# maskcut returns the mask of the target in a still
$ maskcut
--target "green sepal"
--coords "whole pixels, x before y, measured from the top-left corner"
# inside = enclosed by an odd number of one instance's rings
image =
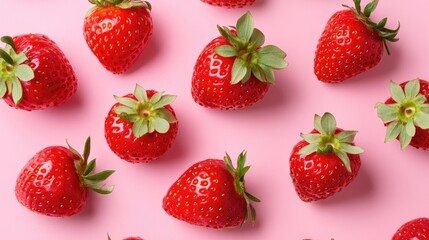
[[[86,140],[84,148],[83,155],[78,152],[77,150],[70,146],[70,144],[66,140],[69,150],[78,158],[74,162],[76,171],[79,176],[81,182],[85,187],[94,191],[101,194],[110,194],[113,190],[113,186],[107,187],[106,188],[102,182],[112,175],[116,171],[112,170],[107,170],[97,173],[93,173],[96,166],[96,159],[92,159],[88,163],[89,153],[90,155],[91,141],[89,136]]]
[[[177,120],[172,112],[169,111],[166,107],[175,101],[176,96],[172,95],[166,95],[162,92],[157,92],[149,98],[145,89],[137,84],[134,91],[134,98],[126,97],[115,97],[119,104],[113,110],[121,119],[132,124],[133,135],[138,138],[150,133],[157,132],[163,134],[168,132],[170,128],[170,124],[177,122]]]
[[[91,9],[87,11],[86,16],[88,16],[92,14],[95,10],[101,8],[105,8],[116,7],[124,9],[136,8],[140,8],[144,7],[150,11],[152,10],[152,6],[149,2],[140,0],[89,0],[90,3],[96,5],[91,8]]]
[[[253,18],[249,11],[239,18],[235,26],[236,34],[231,31],[228,27],[217,26],[220,33],[229,43],[224,45],[218,46],[214,51],[219,55],[223,57],[234,57],[235,59],[232,69],[230,84],[244,83],[247,82],[252,75],[262,82],[272,84],[275,82],[274,70],[282,69],[287,67],[287,62],[283,59],[287,56],[280,48],[270,45],[262,47],[265,41],[265,35],[258,29],[254,28],[254,23]]]
[[[236,191],[246,200],[247,209],[244,220],[242,224],[246,222],[250,216],[252,220],[252,224],[254,224],[256,220],[256,211],[251,202],[258,202],[262,201],[253,195],[246,191],[244,178],[246,174],[250,168],[250,166],[246,166],[247,153],[244,151],[240,153],[237,159],[237,167],[235,168],[229,155],[226,153],[224,157],[225,167],[234,178]]]
[[[387,142],[397,138],[399,138],[401,149],[406,148],[410,143],[416,132],[416,127],[419,127],[423,129],[429,129],[429,105],[425,96],[420,93],[420,83],[419,78],[406,83],[403,88],[398,84],[392,81],[390,84],[390,89],[391,97],[395,102],[390,104],[378,103],[375,106],[378,116],[387,126],[385,140]]]
[[[302,134],[301,132],[301,137],[309,144],[300,149],[298,154],[306,156],[314,153],[323,155],[326,154],[335,154],[342,162],[347,170],[347,171],[351,172],[350,160],[347,154],[358,154],[363,153],[363,149],[354,145],[353,142],[356,135],[358,131],[342,131],[335,134],[337,127],[335,118],[331,113],[327,112],[321,117],[318,115],[314,115],[314,128],[318,133]]]

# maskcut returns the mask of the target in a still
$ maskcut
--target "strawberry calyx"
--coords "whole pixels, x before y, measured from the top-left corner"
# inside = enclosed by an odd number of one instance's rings
[[[352,10],[355,16],[369,28],[375,30],[380,38],[383,40],[383,43],[388,54],[390,56],[390,51],[387,44],[387,41],[394,42],[400,40],[396,37],[400,28],[400,24],[398,21],[398,27],[395,29],[390,29],[385,27],[387,22],[387,18],[383,18],[377,23],[373,22],[370,18],[371,15],[377,7],[379,0],[374,0],[368,3],[364,8],[363,13],[360,4],[362,0],[354,0],[355,8],[344,5],[343,6]]]
[[[252,223],[255,223],[256,219],[256,211],[251,202],[258,202],[262,201],[245,190],[245,182],[244,177],[250,168],[250,166],[245,166],[247,154],[248,153],[244,151],[240,153],[237,159],[237,168],[234,167],[230,156],[226,153],[224,157],[224,161],[227,169],[234,178],[236,191],[242,196],[243,196],[246,202],[247,206],[246,215],[245,213],[245,218],[242,224],[244,224],[249,218],[249,214],[252,220]]]
[[[114,186],[106,187],[101,183],[105,180],[115,172],[114,170],[107,170],[97,173],[93,173],[96,166],[96,159],[92,159],[92,160],[88,162],[90,151],[90,137],[88,137],[85,143],[84,151],[82,155],[75,149],[67,143],[69,150],[80,159],[75,160],[75,168],[80,178],[81,183],[86,187],[98,193],[103,194],[110,194],[113,190]]]
[[[423,129],[429,129],[429,104],[427,103],[428,99],[422,94],[420,94],[420,85],[419,78],[406,83],[403,89],[399,84],[392,82],[391,80],[390,87],[391,97],[396,102],[391,104],[379,103],[376,104],[377,114],[387,126],[385,141],[386,142],[390,141],[399,137],[401,149],[406,148],[410,143],[416,132],[416,127]]]
[[[254,22],[251,14],[248,10],[243,16],[239,18],[235,27],[232,27],[233,31],[228,27],[224,26],[222,27],[218,25],[217,27],[220,33],[231,45],[222,45],[217,47],[214,51],[219,55],[223,57],[236,57],[232,67],[232,75],[230,83],[232,84],[236,84],[240,82],[244,83],[249,80],[252,73],[256,78],[262,82],[272,84],[275,82],[274,70],[282,69],[287,67],[287,62],[283,59],[286,57],[286,53],[279,48],[273,45],[269,45],[261,47],[264,44],[265,38],[264,34],[258,29],[254,27]]]
[[[125,121],[133,124],[132,130],[135,137],[139,138],[149,133],[157,132],[163,134],[168,132],[170,128],[170,124],[176,122],[177,120],[173,114],[167,109],[164,107],[174,102],[176,96],[172,95],[166,95],[162,92],[157,92],[149,98],[145,89],[137,84],[134,91],[134,95],[135,99],[127,97],[119,97],[115,96],[115,99],[121,104],[113,109],[113,110],[119,117]]]
[[[17,106],[21,101],[23,96],[23,92],[22,88],[21,81],[25,82],[34,79],[34,72],[30,66],[26,64],[23,64],[28,58],[25,53],[17,53],[17,51],[12,37],[8,36],[5,36],[0,39],[7,45],[3,48],[0,48],[0,98],[4,97],[6,93],[11,94],[14,102]]]
[[[337,130],[335,117],[331,113],[327,112],[321,117],[316,114],[314,118],[314,129],[318,132],[316,133],[305,134],[301,133],[300,136],[309,144],[301,149],[298,153],[305,156],[310,154],[315,153],[322,155],[334,153],[342,161],[348,172],[351,172],[350,160],[347,154],[358,154],[363,153],[363,149],[354,145],[353,142],[356,135],[358,131],[340,131],[336,133],[336,129]]]
[[[150,11],[152,10],[152,7],[150,3],[146,1],[140,0],[88,0],[91,4],[95,4],[95,6],[90,9],[87,13],[87,17],[89,15],[97,9],[100,8],[118,7],[123,9],[138,8],[144,7]]]

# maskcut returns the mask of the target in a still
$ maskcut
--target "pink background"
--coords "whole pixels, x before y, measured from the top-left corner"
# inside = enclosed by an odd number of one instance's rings
[[[416,217],[428,216],[429,178],[429,161],[427,152],[410,148],[401,152],[398,142],[384,143],[385,128],[377,116],[374,104],[389,97],[389,80],[401,82],[419,77],[428,79],[429,54],[427,45],[429,16],[426,12],[429,6],[428,0],[415,0],[405,3],[399,0],[381,1],[373,17],[378,20],[389,15],[389,26],[394,27],[401,20],[400,41],[391,45],[391,57],[386,55],[376,68],[338,85],[324,84],[316,80],[313,71],[313,59],[316,44],[327,20],[343,3],[352,4],[351,0],[318,1],[314,0],[259,0],[250,8],[229,10],[213,7],[196,0],[177,1],[165,0],[152,0],[153,10],[154,34],[146,50],[128,73],[118,76],[106,71],[90,51],[83,38],[82,27],[85,13],[91,6],[87,1],[19,0],[9,1],[1,0],[0,29],[2,35],[16,35],[24,33],[43,33],[55,40],[71,61],[79,81],[78,93],[65,105],[44,111],[26,112],[10,108],[3,101],[0,105],[0,142],[3,166],[0,176],[0,231],[3,239],[56,239],[73,240],[106,239],[107,232],[116,240],[139,235],[147,240],[180,239],[247,239],[326,240],[333,236],[337,240],[389,239],[401,224]],[[262,101],[252,107],[237,111],[219,111],[202,108],[193,101],[190,92],[193,67],[198,54],[209,41],[218,36],[215,24],[232,25],[247,9],[251,10],[257,27],[265,32],[267,44],[276,44],[288,53],[287,60],[290,65],[286,70],[276,72],[277,82]],[[258,213],[257,226],[226,230],[212,230],[190,225],[168,216],[162,209],[162,199],[170,185],[193,163],[208,158],[222,158],[225,151],[236,157],[244,148],[248,151],[248,163],[253,166],[247,176],[247,189],[263,201],[256,206]],[[65,145],[66,138],[77,149],[82,150],[85,139],[89,134],[93,139],[92,156],[98,158],[98,169],[117,169],[108,182],[116,186],[113,194],[106,196],[91,194],[88,207],[79,215],[68,218],[50,218],[30,212],[16,201],[14,193],[15,180],[22,167],[36,152],[50,145]],[[296,194],[289,175],[289,155],[294,144],[300,140],[299,133],[311,131],[314,113],[322,114],[328,110],[336,116],[339,127],[359,131],[355,142],[366,150],[362,156],[362,168],[356,180],[342,192],[324,201],[309,204],[301,201]],[[113,94],[123,95],[132,91],[137,82],[147,89],[154,89],[178,95],[174,104],[180,123],[179,134],[170,151],[158,161],[148,164],[134,165],[121,160],[111,152],[104,138],[104,119],[114,101]]]

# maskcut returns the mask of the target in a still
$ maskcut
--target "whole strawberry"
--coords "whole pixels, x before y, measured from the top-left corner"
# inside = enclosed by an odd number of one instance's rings
[[[177,134],[178,130],[178,122],[174,110],[170,105],[177,97],[170,95],[165,95],[161,92],[157,92],[153,90],[146,90],[137,84],[133,94],[129,94],[123,97],[115,97],[118,102],[112,106],[105,120],[105,137],[109,146],[114,153],[122,159],[135,163],[149,162],[158,158],[162,155],[169,149]]]
[[[398,229],[394,235],[393,234],[392,240],[428,240],[429,238],[429,218],[418,218],[410,221],[404,224]]]
[[[274,74],[273,69],[280,69],[285,68],[287,64],[284,60],[286,54],[277,47],[271,45],[263,46],[265,38],[261,31],[253,27],[253,19],[250,13],[248,12],[238,20],[236,28],[232,30],[227,27],[217,27],[222,36],[214,39],[206,46],[198,58],[194,70],[192,81],[192,95],[194,100],[199,104],[205,107],[221,109],[236,109],[245,107],[253,104],[262,99],[269,88],[270,84],[274,83]]]
[[[314,130],[309,134],[301,134],[303,140],[294,146],[290,159],[290,174],[296,191],[301,200],[305,202],[315,201],[325,199],[340,191],[352,182],[356,177],[361,165],[361,162],[359,154],[363,152],[361,148],[354,146],[353,141],[357,132],[355,131],[345,131],[336,127],[336,121],[333,115],[329,113],[325,113],[322,117],[315,115],[314,122]]]
[[[377,103],[376,106],[378,115],[387,126],[387,131],[385,139],[386,142],[398,138],[402,149],[410,145],[416,148],[425,150],[429,149],[429,82],[417,78],[416,80],[408,81],[399,85],[391,81],[390,87],[391,97],[384,103]]]
[[[0,98],[3,98],[7,104],[18,109],[28,110],[26,111],[38,110],[59,105],[65,103],[77,91],[77,81],[72,67],[64,54],[57,45],[57,44],[46,36],[39,34],[26,34],[13,37],[6,36],[0,39],[6,44],[4,49],[0,49]]]
[[[201,1],[209,4],[214,6],[218,6],[226,8],[242,8],[242,7],[251,5],[256,1],[254,0],[201,0]]]
[[[83,155],[79,154],[76,150],[71,147],[67,148],[60,146],[53,146],[43,149],[30,159],[21,171],[17,179],[15,190],[17,200],[23,205],[32,211],[40,213],[44,215],[58,217],[72,216],[82,211],[86,205],[89,189],[102,194],[108,194],[112,192],[113,187],[104,187],[101,182],[108,178],[114,171],[110,170],[97,173],[92,173],[96,166],[95,158],[88,163],[90,147],[90,137],[86,141]]]
[[[153,30],[152,19],[150,15],[151,6],[148,2],[140,0],[89,0],[90,3],[97,5],[88,12],[84,22],[84,36],[88,45],[91,50],[106,69],[115,74],[120,74],[126,71],[135,63],[147,44],[152,34]]]
[[[230,157],[226,154],[223,160],[208,159],[197,163],[192,166],[171,186],[163,200],[163,209],[170,215],[180,220],[196,225],[219,229],[221,228],[234,227],[241,225],[251,216],[253,223],[256,218],[256,212],[250,201],[260,202],[261,201],[247,192],[246,193],[244,176],[251,166],[245,166],[246,156],[246,152],[239,154],[237,168],[234,168]]]
[[[363,12],[360,5],[361,0],[354,0],[355,8],[344,6],[350,9],[337,12],[330,18],[319,40],[317,47],[314,63],[314,72],[318,79],[323,82],[336,83],[341,82],[356,75],[375,67],[380,61],[383,55],[385,46],[388,54],[390,54],[389,50],[387,46],[387,41],[394,42],[399,40],[395,37],[398,33],[399,28],[392,30],[385,27],[388,18],[383,18],[380,22],[376,23],[372,22],[370,16],[378,4],[378,0],[374,0],[367,4]]]

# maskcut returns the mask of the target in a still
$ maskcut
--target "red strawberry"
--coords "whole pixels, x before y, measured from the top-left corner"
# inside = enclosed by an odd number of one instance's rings
[[[355,8],[344,6],[350,9],[337,12],[331,17],[326,26],[318,43],[314,64],[314,70],[315,74],[320,81],[325,82],[338,83],[370,69],[376,66],[380,61],[384,52],[383,44],[390,55],[386,41],[394,42],[398,40],[396,36],[398,32],[399,28],[392,30],[385,27],[388,18],[382,19],[378,24],[371,21],[370,16],[378,4],[378,0],[371,1],[365,8],[362,13],[359,0],[354,0]]]
[[[429,218],[418,218],[410,221],[401,226],[392,237],[392,240],[428,240],[429,238]]]
[[[251,204],[251,201],[259,202],[260,200],[246,192],[244,176],[251,166],[245,166],[246,156],[246,152],[239,154],[237,168],[233,167],[231,159],[227,154],[223,160],[208,159],[197,163],[192,166],[171,186],[163,200],[163,209],[170,215],[180,220],[185,221],[191,224],[213,228],[221,228],[234,227],[243,224],[247,219],[250,214],[254,223],[256,218],[256,214],[255,210]]]
[[[115,74],[121,74],[128,70],[137,60],[141,54],[153,32],[153,28],[152,19],[150,15],[151,6],[148,2],[140,0],[88,0],[92,3],[97,5],[87,13],[84,23],[84,36],[87,43],[91,50],[105,68]]]
[[[284,60],[286,54],[277,47],[270,45],[262,47],[265,37],[261,31],[253,27],[253,19],[249,11],[237,21],[236,31],[231,30],[227,27],[217,27],[222,36],[214,39],[207,45],[198,58],[195,66],[192,81],[192,96],[197,103],[205,107],[223,109],[236,109],[245,107],[253,104],[263,98],[269,87],[274,81],[274,74],[273,69],[278,69],[285,68],[287,64]]]
[[[304,140],[300,141],[293,149],[290,158],[290,174],[296,191],[301,199],[306,202],[321,200],[329,197],[340,191],[348,185],[355,179],[361,165],[361,162],[359,154],[363,152],[361,148],[354,146],[353,141],[357,131],[345,131],[336,127],[336,121],[333,115],[329,113],[325,113],[322,117],[315,115],[314,124],[314,130],[309,134],[300,134]]]
[[[400,144],[402,149],[410,145],[424,150],[429,149],[429,82],[417,79],[416,80],[405,82],[399,85],[391,81],[390,87],[391,97],[384,103],[377,103],[376,107],[377,109],[378,115],[387,126],[387,131],[385,141],[390,141],[396,138],[400,140]]]
[[[85,144],[85,149],[82,156],[76,150],[71,147],[67,148],[60,146],[53,146],[45,148],[32,157],[21,171],[17,180],[15,191],[18,201],[23,205],[32,211],[40,213],[48,216],[61,217],[74,215],[82,211],[86,205],[88,194],[88,188],[102,194],[112,193],[113,187],[104,188],[101,182],[108,178],[114,171],[109,170],[93,174],[96,163],[95,159],[88,162],[90,147],[90,138],[88,138]]]
[[[7,46],[3,49],[0,48],[0,98],[4,98],[7,104],[15,108],[29,111],[43,109],[59,105],[65,103],[77,91],[77,81],[72,67],[64,54],[56,44],[46,36],[39,34],[24,34],[12,38],[8,36],[0,38]]]
[[[254,0],[201,0],[201,1],[209,4],[214,6],[218,6],[228,8],[242,8],[242,7],[251,5],[256,1]]]
[[[112,151],[122,159],[135,163],[149,162],[158,158],[162,155],[169,149],[177,134],[178,128],[178,122],[174,110],[170,105],[176,98],[176,96],[168,95],[163,95],[163,93],[150,90],[144,90],[141,86],[137,85],[133,94],[129,94],[123,97],[115,97],[118,102],[112,106],[105,121],[105,137]]]

